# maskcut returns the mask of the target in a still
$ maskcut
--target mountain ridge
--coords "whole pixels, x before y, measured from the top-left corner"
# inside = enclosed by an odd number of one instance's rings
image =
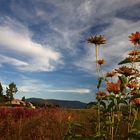
[[[38,103],[46,104],[50,104],[57,105],[63,108],[68,108],[81,109],[86,108],[87,104],[80,101],[76,101],[66,100],[50,99],[36,98],[27,98],[26,100],[34,104],[36,103],[40,104]]]

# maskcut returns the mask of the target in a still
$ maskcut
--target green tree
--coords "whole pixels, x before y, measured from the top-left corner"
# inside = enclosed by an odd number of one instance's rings
[[[0,85],[0,98],[3,94],[3,88],[1,82]]]
[[[22,102],[23,100],[25,103],[26,99],[24,95],[22,98]]]
[[[6,96],[11,100],[15,99],[14,98],[13,94],[17,92],[18,90],[15,83],[10,83],[8,87],[6,87]]]
[[[1,82],[0,85],[0,102],[3,102],[3,88]]]

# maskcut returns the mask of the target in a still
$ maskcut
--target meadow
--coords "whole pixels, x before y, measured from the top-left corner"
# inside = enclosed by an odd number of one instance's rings
[[[17,108],[0,108],[0,140],[53,140],[78,140],[76,139],[83,140],[94,140],[93,136],[95,136],[96,129],[95,120],[96,118],[97,120],[97,113],[95,109],[66,109],[58,108],[34,109],[30,109],[19,107]],[[120,137],[118,138],[123,140],[126,140],[125,136],[127,135],[127,124],[123,123],[119,132]],[[106,136],[105,140],[108,140],[112,138],[107,137]],[[139,121],[140,119],[140,114],[139,116]]]
[[[96,112],[91,109],[85,109],[79,110],[55,108],[41,109],[30,109],[24,108],[18,107],[20,108],[0,108],[0,140],[32,140],[30,139],[37,140],[64,140],[69,131],[73,131],[75,133],[83,136],[87,136],[92,134],[92,129],[93,129],[89,121],[93,117],[95,117],[95,113]],[[75,122],[75,125],[72,129],[72,125],[70,125],[71,122]]]

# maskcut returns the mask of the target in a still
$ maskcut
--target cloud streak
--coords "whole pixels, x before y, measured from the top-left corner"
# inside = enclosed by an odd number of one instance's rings
[[[15,63],[14,65],[18,66],[17,68],[24,71],[50,71],[54,69],[56,64],[62,64],[61,55],[60,53],[50,48],[50,46],[44,46],[32,40],[32,35],[28,29],[24,27],[25,28],[20,28],[20,30],[13,28],[13,25],[8,26],[6,25],[0,25],[0,48],[3,50],[7,50],[14,54],[21,55],[21,58],[20,57],[16,58],[10,58],[12,59],[8,61],[10,62],[6,61],[11,57],[3,56],[1,56],[2,60],[1,58],[0,62],[8,62],[10,64],[11,61]],[[22,65],[16,65],[19,62],[23,62]],[[23,57],[27,59],[25,60],[21,60],[22,56],[25,56]],[[16,24],[17,26],[17,23]]]
[[[51,92],[55,93],[53,92],[58,93],[73,93],[77,94],[75,93],[80,94],[86,94],[90,93],[90,89],[84,88],[78,88],[74,89],[48,89],[45,91],[50,92]]]
[[[77,87],[71,88],[65,88],[67,87],[63,88],[62,87],[60,88],[56,88],[52,85],[47,84],[49,85],[45,84],[47,83],[43,83],[39,80],[34,79],[30,79],[25,77],[21,80],[22,82],[21,86],[20,84],[19,87],[19,91],[22,93],[29,93],[42,94],[42,88],[43,90],[43,94],[52,93],[66,93],[81,94],[88,94],[90,93],[90,89],[88,88],[75,88]]]
[[[17,66],[22,66],[20,67],[24,66],[28,66],[28,63],[24,62],[25,61],[21,61],[19,60],[14,58],[1,55],[0,56],[0,61],[1,65],[4,63],[11,64]]]

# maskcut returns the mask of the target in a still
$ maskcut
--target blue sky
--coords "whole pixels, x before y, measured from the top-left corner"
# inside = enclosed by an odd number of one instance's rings
[[[95,68],[95,55],[94,46],[87,43],[86,38],[91,35],[100,34],[104,35],[107,39],[107,43],[101,47],[99,57],[106,59],[107,62],[104,68],[104,73],[111,70],[116,67],[118,62],[123,59],[127,51],[129,51],[132,47],[128,39],[129,34],[136,31],[140,31],[140,0],[62,0],[0,0],[0,80],[4,88],[10,83],[12,82],[16,83],[19,90],[15,98],[27,97],[36,97],[50,99],[77,100],[84,102],[89,102],[95,99],[96,85],[97,84]]]

